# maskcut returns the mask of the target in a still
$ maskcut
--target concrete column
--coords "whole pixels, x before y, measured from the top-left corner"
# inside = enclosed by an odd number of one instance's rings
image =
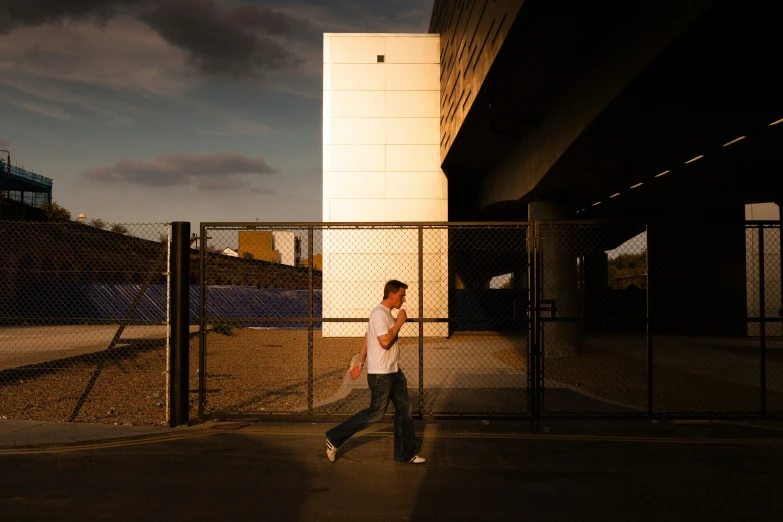
[[[651,223],[648,232],[650,288],[650,318],[655,334],[687,335],[744,336],[746,332],[747,302],[744,215],[744,208],[723,209],[711,215],[707,215],[700,225],[685,222],[666,224]]]
[[[606,313],[615,311],[608,309],[609,301],[608,295],[609,291],[608,284],[608,257],[605,251],[593,251],[585,253],[583,270],[584,276],[584,286],[581,296],[586,325],[591,330],[601,329],[606,323]]]
[[[578,317],[578,276],[576,254],[569,249],[569,239],[565,230],[552,226],[546,226],[546,221],[569,219],[573,217],[566,209],[557,203],[536,201],[528,205],[528,217],[530,221],[543,221],[540,229],[540,244],[543,267],[543,300],[554,300],[557,318],[574,319]],[[578,324],[572,320],[568,322],[547,322],[544,327],[544,356],[562,356],[575,354],[578,346]]]

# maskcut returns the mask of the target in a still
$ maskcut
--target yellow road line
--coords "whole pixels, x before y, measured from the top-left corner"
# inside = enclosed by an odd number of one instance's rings
[[[427,431],[419,435],[425,440],[430,439],[483,439],[487,440],[502,439],[537,440],[607,442],[697,444],[783,444],[783,439],[747,439],[725,438],[693,438],[671,437],[633,437],[611,436],[571,435],[536,434],[494,434],[472,433],[436,434]],[[323,438],[323,433],[313,433],[290,431],[248,430],[244,432],[262,436],[309,436]],[[369,432],[357,434],[356,436],[390,437],[394,435],[386,432]]]
[[[514,433],[501,434],[481,433],[456,433],[446,434],[438,433],[438,429],[428,428],[426,432],[418,434],[424,441],[439,439],[528,440],[583,442],[611,442],[634,443],[735,445],[772,445],[783,444],[783,438],[777,439],[698,438],[666,437],[641,437],[540,434]],[[202,429],[193,432],[134,439],[54,447],[33,447],[0,449],[0,455],[29,455],[51,453],[62,453],[134,446],[204,437],[219,434],[230,434],[232,431]],[[291,430],[242,429],[240,433],[275,437],[296,436],[324,438],[323,432],[306,432]],[[393,437],[392,433],[380,431],[356,434],[357,437]]]
[[[92,444],[77,444],[65,446],[41,447],[29,447],[0,449],[0,456],[5,455],[25,455],[51,453],[60,453],[95,450],[99,449],[123,447],[164,442],[202,437],[212,435],[219,433],[218,431],[200,430],[199,431],[181,434],[164,435],[155,437],[132,439],[94,443]]]

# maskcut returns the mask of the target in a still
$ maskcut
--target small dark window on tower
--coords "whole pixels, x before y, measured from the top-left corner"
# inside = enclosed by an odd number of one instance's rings
[[[377,55],[377,63],[384,63],[385,59],[385,56],[383,55]]]

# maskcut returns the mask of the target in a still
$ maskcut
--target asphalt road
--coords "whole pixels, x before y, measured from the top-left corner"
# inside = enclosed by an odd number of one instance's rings
[[[424,425],[421,453],[431,461],[421,466],[393,464],[391,426],[382,422],[376,430],[348,441],[333,465],[323,455],[323,431],[329,424],[252,425],[237,431],[202,429],[192,437],[166,441],[134,441],[43,452],[0,452],[0,521],[168,520],[373,521],[490,520],[599,520],[603,521],[658,520],[777,520],[780,514],[779,488],[783,481],[783,438],[754,439],[732,432],[674,431],[652,439],[635,432],[617,439],[600,434],[564,435],[550,434],[534,437],[511,429],[489,432],[471,426]]]

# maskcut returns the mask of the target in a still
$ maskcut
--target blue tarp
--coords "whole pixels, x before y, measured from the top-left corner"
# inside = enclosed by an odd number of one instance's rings
[[[124,318],[142,288],[142,284],[76,283],[56,283],[30,281],[19,284],[18,291],[19,315],[31,320],[43,320],[55,322],[83,322],[89,320],[112,322]],[[207,317],[213,319],[256,318],[307,318],[308,300],[308,291],[300,289],[266,289],[249,286],[210,286],[207,291]],[[152,284],[147,287],[132,317],[132,322],[166,322],[166,285]],[[191,285],[189,313],[191,323],[198,323],[200,300],[199,285]],[[241,322],[237,326],[251,326],[307,328],[307,323],[278,322]],[[313,302],[313,315],[318,318],[321,314],[321,290],[315,290]],[[315,323],[314,327],[320,329],[320,323]]]
[[[54,283],[38,281],[30,281],[19,284],[17,296],[20,316],[33,321],[39,320],[56,324],[77,323],[93,320],[104,322],[115,322],[124,318],[141,288],[142,284],[80,283]],[[268,289],[251,286],[210,286],[207,290],[207,316],[209,320],[255,318],[307,318],[308,294],[307,289]],[[451,295],[451,316],[463,319],[453,323],[453,330],[503,330],[524,328],[524,303],[520,294],[509,290],[456,290]],[[166,322],[166,284],[151,284],[147,288],[132,317],[131,322]],[[307,329],[307,322],[259,321],[248,320],[231,324],[242,326]],[[200,294],[199,285],[191,285],[189,311],[191,325],[198,322]],[[313,296],[313,317],[320,317],[322,313],[322,290],[315,290]],[[313,328],[320,329],[322,323],[315,323]]]

